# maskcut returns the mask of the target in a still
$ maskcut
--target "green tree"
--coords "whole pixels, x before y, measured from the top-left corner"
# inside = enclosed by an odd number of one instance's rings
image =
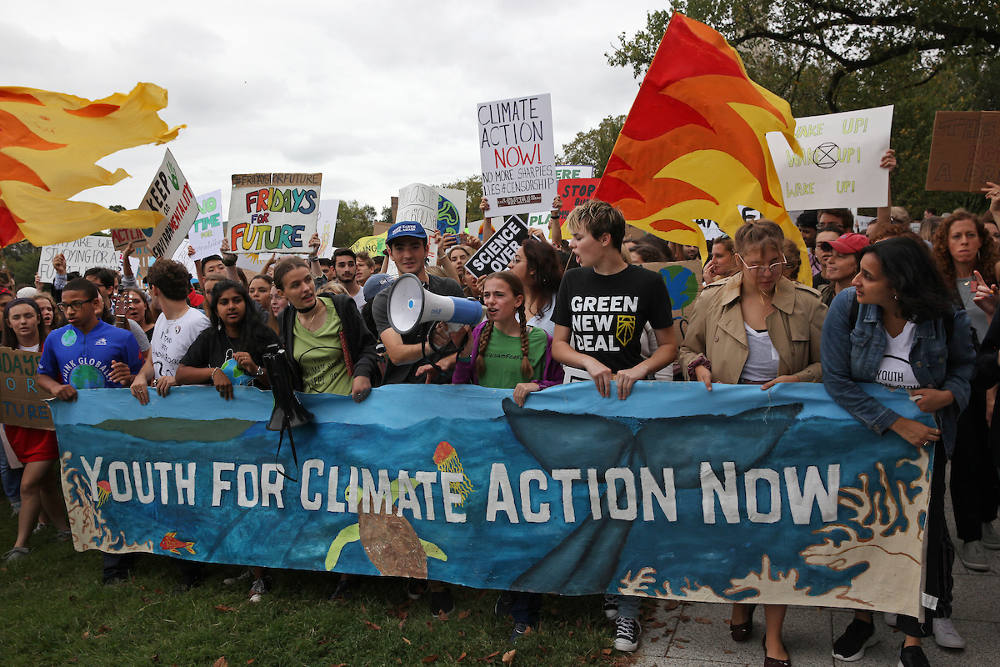
[[[26,284],[33,285],[37,271],[40,257],[40,249],[26,241],[22,241],[4,248],[0,253],[0,269],[4,269],[10,273],[16,285]]]
[[[927,192],[923,190],[935,111],[941,109],[964,110],[996,109],[1000,103],[1000,30],[995,0],[942,0],[936,3],[913,0],[691,0],[672,3],[675,9],[718,30],[740,54],[752,80],[788,100],[798,117],[845,110],[894,104],[893,139],[900,166],[893,179],[894,202],[911,207],[911,214],[919,216],[926,205],[946,210],[961,206],[983,211],[987,204],[983,198],[974,194]],[[617,48],[607,55],[610,65],[631,67],[637,79],[645,72],[663,36],[672,12],[665,9],[647,13],[647,27],[631,37],[621,33]]]
[[[572,141],[562,146],[562,155],[555,160],[560,164],[569,164],[592,165],[595,169],[595,177],[601,177],[608,161],[626,118],[625,114],[620,115],[610,115],[601,120],[598,126],[590,130],[578,132]]]
[[[353,201],[341,201],[338,210],[338,221],[333,242],[336,247],[348,247],[360,238],[373,235],[373,224],[378,218],[378,214],[373,206]]]

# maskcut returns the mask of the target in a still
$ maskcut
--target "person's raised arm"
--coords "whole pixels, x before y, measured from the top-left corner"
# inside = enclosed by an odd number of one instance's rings
[[[886,207],[877,207],[877,212],[876,221],[880,223],[891,223],[891,217],[892,198],[891,189],[891,179],[892,171],[897,167],[897,162],[894,149],[888,148],[880,159],[880,167],[889,170],[889,181]],[[854,230],[844,230],[848,232]]]
[[[226,274],[227,278],[236,282],[242,282],[236,266],[237,260],[237,255],[231,252],[228,238],[224,238],[220,247],[220,255],[223,263],[226,268]]]
[[[562,197],[556,196],[552,204],[552,208],[548,224],[550,232],[550,239],[555,247],[560,247],[562,242],[561,217]]]
[[[1000,225],[1000,185],[987,181],[987,187],[980,189],[990,201],[990,205],[988,211],[997,225]]]

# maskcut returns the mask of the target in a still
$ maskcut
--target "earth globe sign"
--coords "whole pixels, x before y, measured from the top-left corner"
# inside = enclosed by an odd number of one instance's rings
[[[818,145],[814,150],[812,154],[812,160],[819,168],[828,169],[836,166],[838,162],[838,158],[837,154],[839,149],[838,145],[832,142],[825,142]]]

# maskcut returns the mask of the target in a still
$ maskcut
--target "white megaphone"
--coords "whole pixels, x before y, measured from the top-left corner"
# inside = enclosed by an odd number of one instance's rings
[[[477,325],[484,317],[484,306],[474,299],[438,295],[427,291],[415,274],[403,274],[396,279],[389,289],[388,298],[388,315],[391,326],[402,335],[410,333],[423,323],[432,321],[453,323],[456,329],[462,324]]]

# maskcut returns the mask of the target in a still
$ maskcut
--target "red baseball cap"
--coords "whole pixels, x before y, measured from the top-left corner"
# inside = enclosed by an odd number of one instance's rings
[[[838,238],[828,242],[824,242],[820,245],[828,245],[836,252],[843,255],[847,255],[856,253],[870,244],[866,235],[855,233],[846,233]]]

